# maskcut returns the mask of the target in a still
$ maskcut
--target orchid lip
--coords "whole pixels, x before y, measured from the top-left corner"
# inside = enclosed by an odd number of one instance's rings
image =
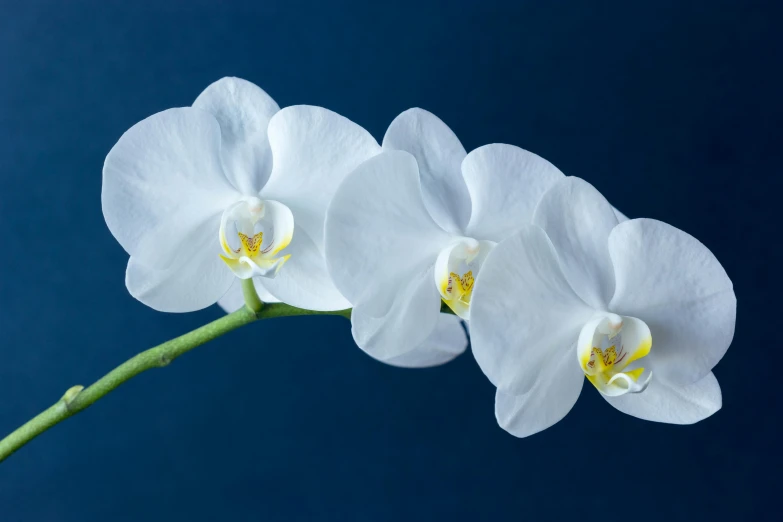
[[[219,237],[222,252],[220,257],[238,278],[245,279],[255,276],[274,278],[291,255],[277,255],[289,245],[293,237],[294,227],[293,217],[290,209],[281,203],[270,200],[262,200],[256,197],[244,197],[225,210],[222,216]]]
[[[577,345],[577,354],[580,365],[587,379],[603,394],[609,396],[617,396],[629,393],[639,393],[644,391],[652,378],[652,372],[640,366],[635,362],[649,355],[652,345],[652,338],[648,326],[641,320],[631,317],[623,317],[613,313],[603,312],[597,314],[585,324],[580,333]]]
[[[464,320],[469,320],[470,303],[476,276],[485,257],[495,244],[487,241],[479,241],[472,238],[462,237],[456,239],[439,253],[435,266],[435,281],[443,302],[458,316]]]

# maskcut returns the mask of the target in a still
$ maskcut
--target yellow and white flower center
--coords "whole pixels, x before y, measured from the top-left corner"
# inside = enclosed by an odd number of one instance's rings
[[[652,346],[652,338],[648,326],[641,320],[630,317],[623,317],[610,313],[601,313],[586,323],[580,333],[577,345],[577,352],[579,363],[587,378],[601,393],[610,396],[618,396],[627,393],[637,393],[645,390],[652,376],[652,372],[648,372],[636,362],[649,354]]]
[[[435,282],[443,300],[456,315],[464,319],[469,319],[470,302],[475,279],[482,263],[494,243],[467,238],[459,238],[440,252],[435,265]]]
[[[293,236],[294,224],[292,213],[286,206],[278,202],[269,200],[265,201],[255,197],[247,197],[230,206],[223,214],[219,234],[220,245],[223,252],[220,256],[229,268],[240,278],[245,279],[255,276],[274,277],[290,255],[277,256],[281,251],[288,246]]]

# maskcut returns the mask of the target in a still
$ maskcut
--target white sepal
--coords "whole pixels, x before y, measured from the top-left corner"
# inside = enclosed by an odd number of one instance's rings
[[[722,397],[720,387],[714,375],[711,371],[703,378],[695,383],[684,387],[667,382],[658,375],[650,383],[644,393],[636,394],[629,394],[618,397],[604,397],[610,404],[622,412],[644,420],[674,424],[690,424],[701,421],[718,411],[722,405]]]
[[[435,115],[423,109],[414,108],[401,113],[389,126],[383,140],[383,150],[400,150],[408,152],[416,158],[420,174],[422,196],[425,205],[435,222],[450,233],[460,234],[464,231],[470,217],[471,205],[470,197],[461,170],[461,164],[466,155],[466,151],[456,136],[446,124]]]
[[[268,178],[272,168],[272,156],[267,135],[268,124],[273,115],[280,110],[276,102],[262,89],[249,81],[233,77],[225,77],[208,86],[193,103],[193,107],[209,112],[216,120],[220,127],[221,135],[221,156],[225,173],[236,189],[244,195],[256,195],[264,185]]]
[[[431,333],[421,344],[402,354],[382,360],[385,364],[407,368],[422,368],[436,366],[449,362],[464,352],[468,345],[468,339],[460,319],[453,315],[440,313],[435,328]]]
[[[604,197],[591,185],[583,180],[573,177],[568,177],[559,181],[545,193],[536,208],[532,222],[544,229],[556,249],[561,267],[573,289],[589,304],[596,309],[605,310],[614,292],[614,273],[608,247],[608,238],[613,228],[619,223],[612,207]]]

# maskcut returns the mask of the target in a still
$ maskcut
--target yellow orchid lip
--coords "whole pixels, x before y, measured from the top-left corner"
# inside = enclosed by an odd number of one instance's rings
[[[440,285],[442,300],[459,316],[466,314],[469,308],[474,284],[473,270],[469,270],[461,276],[451,271],[448,276]],[[450,297],[442,297],[445,295]]]
[[[481,265],[494,244],[488,241],[480,241],[465,237],[459,237],[440,252],[435,264],[435,281],[443,302],[458,316],[463,319],[469,320],[470,304],[475,281]]]
[[[601,393],[610,396],[618,396],[627,393],[638,393],[645,390],[652,376],[652,372],[645,373],[645,367],[630,367],[634,362],[647,356],[651,351],[652,339],[649,329],[643,321],[630,317],[623,317],[609,313],[601,313],[586,323],[580,333],[577,346],[579,362],[586,377]]]
[[[238,231],[238,235],[241,241],[242,248],[246,253],[246,255],[252,256],[257,254],[259,250],[263,240],[264,232],[259,232],[251,237],[244,234]]]
[[[293,236],[293,216],[287,206],[275,201],[263,201],[258,198],[248,198],[235,203],[223,213],[219,234],[220,244],[223,251],[220,257],[238,278],[246,279],[255,276],[274,277],[290,257],[290,255],[277,256],[280,252],[290,244]]]

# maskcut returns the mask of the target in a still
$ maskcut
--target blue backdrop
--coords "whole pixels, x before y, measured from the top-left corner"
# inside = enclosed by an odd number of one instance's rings
[[[686,427],[648,423],[616,412],[589,386],[568,418],[539,435],[519,441],[498,428],[493,415],[494,390],[468,353],[442,368],[402,370],[375,362],[353,345],[347,320],[334,317],[282,319],[251,325],[128,383],[81,414],[52,429],[0,465],[0,517],[1,521],[446,520],[700,520],[758,520],[773,517],[780,472],[779,414],[781,281],[780,231],[782,138],[780,2],[737,1],[533,2],[279,2],[13,2],[0,0],[0,295],[0,432],[6,433],[58,399],[70,385],[90,383],[133,354],[220,316],[217,307],[186,315],[160,314],[129,297],[123,279],[127,256],[105,226],[100,209],[101,167],[106,154],[125,129],[154,112],[191,103],[204,87],[223,76],[234,75],[256,82],[283,106],[303,103],[327,106],[364,126],[379,139],[396,114],[414,105],[429,109],[450,125],[468,150],[490,142],[514,143],[544,156],[568,174],[587,178],[627,215],[662,219],[696,236],[714,252],[734,281],[739,310],[735,341],[716,371],[724,393],[724,409],[702,423]]]

